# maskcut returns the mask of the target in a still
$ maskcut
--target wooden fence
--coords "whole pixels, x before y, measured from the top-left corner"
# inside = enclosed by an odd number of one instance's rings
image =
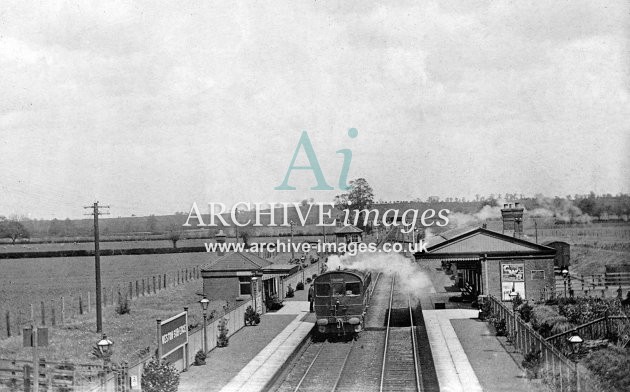
[[[304,288],[308,290],[306,279],[311,278],[315,274],[319,275],[321,271],[321,265],[324,263],[320,260],[318,262],[311,264],[295,273],[289,276],[280,279],[279,297],[282,301],[286,296],[289,285],[295,290],[297,285],[300,281],[304,284]]]
[[[101,366],[89,364],[77,364],[65,362],[49,362],[44,359],[40,359],[37,376],[34,375],[32,361],[0,359],[0,390],[19,391],[29,391],[33,390],[33,384],[37,378],[40,391],[86,391],[90,389],[92,384],[98,381],[103,375]]]
[[[486,297],[490,302],[493,315],[501,320],[505,320],[506,324],[508,340],[525,356],[533,351],[539,351],[542,364],[542,372],[547,381],[551,383],[555,390],[561,392],[575,392],[596,390],[591,385],[589,373],[583,366],[573,362],[551,343],[544,338],[502,302],[492,296]]]

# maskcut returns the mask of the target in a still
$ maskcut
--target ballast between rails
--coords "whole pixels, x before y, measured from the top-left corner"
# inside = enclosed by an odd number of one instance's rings
[[[381,374],[379,391],[383,392],[383,391],[387,390],[385,383],[386,383],[386,375],[388,363],[388,356],[390,352],[388,349],[390,345],[391,318],[395,285],[395,275],[392,280],[389,304],[387,316],[387,324],[382,363]],[[419,369],[418,358],[418,349],[413,318],[413,308],[411,304],[411,300],[410,295],[407,295],[407,304],[409,312],[410,322],[409,330],[411,335],[412,355],[415,386],[414,386],[416,391],[422,391],[422,376]],[[392,360],[396,360],[393,357]]]

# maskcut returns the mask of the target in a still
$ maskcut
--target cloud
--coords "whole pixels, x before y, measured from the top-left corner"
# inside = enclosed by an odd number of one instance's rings
[[[445,195],[519,191],[523,193],[565,194],[600,189],[613,192],[630,190],[626,177],[630,165],[623,148],[628,146],[628,36],[627,5],[623,3],[489,2],[402,2],[386,6],[379,2],[341,3],[306,2],[221,4],[217,3],[89,3],[74,1],[36,7],[26,2],[9,3],[0,14],[0,62],[3,67],[0,131],[21,136],[0,137],[0,165],[24,159],[17,171],[24,180],[39,183],[44,176],[64,183],[68,178],[51,172],[44,157],[53,155],[74,178],[86,174],[75,162],[78,153],[84,167],[102,169],[104,179],[125,172],[135,177],[119,176],[123,188],[138,190],[139,178],[164,178],[164,167],[174,166],[167,175],[186,179],[182,189],[164,191],[164,200],[199,197],[221,199],[240,197],[295,200],[309,196],[275,192],[301,131],[308,130],[331,183],[339,173],[340,162],[334,151],[350,147],[354,152],[350,177],[369,177],[379,197],[395,199]],[[77,189],[84,199],[103,192],[101,199],[118,197],[112,189]],[[147,210],[175,209],[157,198]],[[350,126],[359,129],[359,137],[351,141],[345,133]],[[87,145],[108,153],[83,154]],[[317,195],[324,201],[339,192]]]

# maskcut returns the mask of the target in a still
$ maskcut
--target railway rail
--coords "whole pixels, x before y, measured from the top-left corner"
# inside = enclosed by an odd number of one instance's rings
[[[392,311],[402,310],[399,308],[394,308],[395,288],[395,282],[396,278],[394,277],[391,283],[391,287],[387,320],[385,340],[382,363],[380,385],[379,391],[422,391],[422,379],[419,369],[416,336],[414,325],[414,316],[410,296],[406,294],[406,307],[408,311],[407,316],[398,312],[393,317],[403,318],[408,317],[409,327],[393,327]]]
[[[370,290],[370,304],[373,300],[378,303],[367,310],[373,315],[371,323],[375,325],[378,318],[383,327],[364,330],[357,341],[347,338],[341,340],[311,341],[303,348],[301,353],[271,390],[275,392],[340,391],[423,391],[421,370],[418,361],[419,356],[413,309],[409,296],[396,288],[395,276],[378,274]]]

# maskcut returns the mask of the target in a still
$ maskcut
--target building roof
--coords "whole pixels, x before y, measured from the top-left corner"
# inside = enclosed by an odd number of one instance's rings
[[[363,233],[363,230],[354,226],[350,225],[346,226],[343,226],[336,230],[335,229],[335,234],[348,234]]]
[[[201,271],[251,271],[260,270],[270,266],[273,263],[252,253],[238,252],[232,252],[222,256],[208,264],[204,265],[201,269]]]
[[[555,249],[550,247],[537,244],[524,239],[512,237],[480,227],[468,227],[450,230],[435,236],[427,240],[426,253],[435,254],[446,254],[450,255],[465,254],[516,253],[539,254],[555,254]]]

